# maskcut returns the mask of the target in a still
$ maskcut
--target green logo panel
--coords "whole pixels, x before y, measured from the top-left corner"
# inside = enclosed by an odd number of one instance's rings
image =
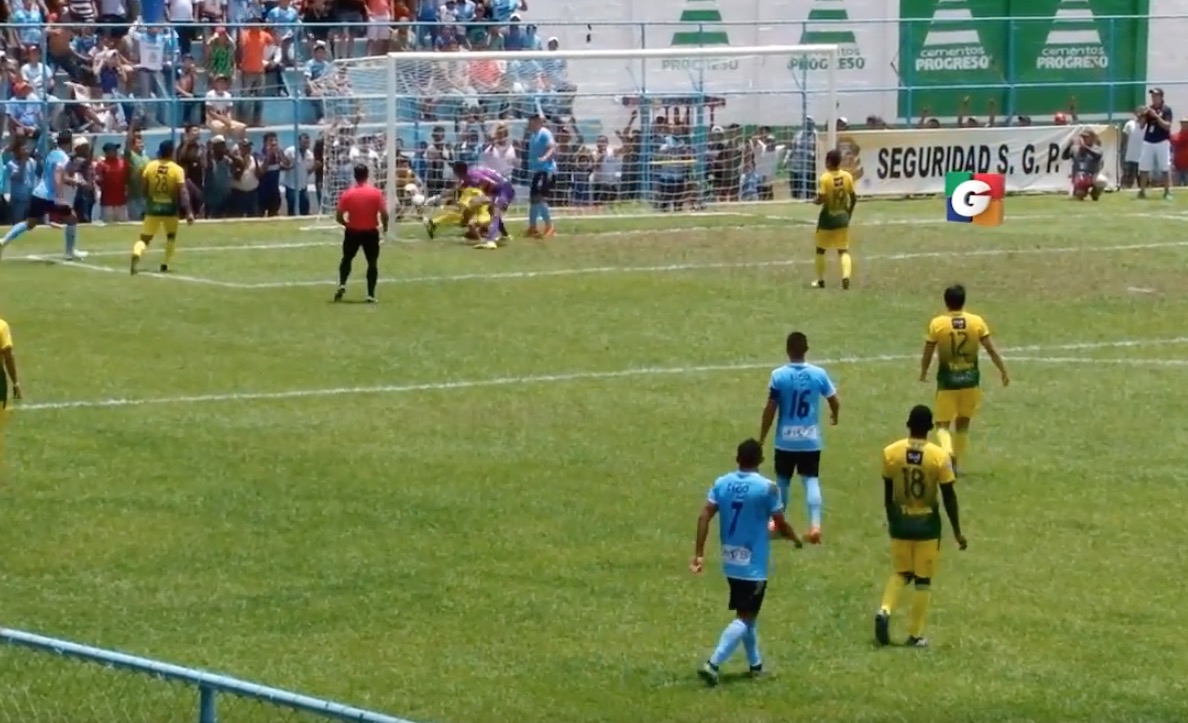
[[[1115,19],[1109,16],[1146,15],[1149,0],[902,0],[898,69],[904,89],[899,92],[898,115],[904,119],[919,117],[925,111],[941,117],[957,116],[963,109],[962,99],[970,97],[969,114],[984,121],[992,101],[997,118],[1022,114],[1042,118],[1068,109],[1073,97],[1080,115],[1123,114],[1143,100],[1147,51],[1147,26],[1145,20]]]

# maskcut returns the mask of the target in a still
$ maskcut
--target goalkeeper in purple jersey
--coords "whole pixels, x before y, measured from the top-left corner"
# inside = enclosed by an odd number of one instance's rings
[[[511,181],[492,169],[480,166],[470,167],[463,161],[453,163],[453,171],[462,188],[474,188],[480,190],[489,205],[491,218],[486,237],[476,248],[485,249],[498,249],[498,240],[508,241],[510,238],[502,217],[515,197],[515,191]]]

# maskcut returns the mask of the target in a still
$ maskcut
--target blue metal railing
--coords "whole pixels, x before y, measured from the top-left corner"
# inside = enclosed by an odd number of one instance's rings
[[[198,698],[198,723],[218,723],[217,700],[220,695],[252,699],[271,706],[322,717],[329,720],[356,723],[413,723],[406,720],[337,703],[197,670],[21,631],[0,628],[0,643],[27,649],[43,654],[55,655],[166,681],[175,682],[195,688]]]

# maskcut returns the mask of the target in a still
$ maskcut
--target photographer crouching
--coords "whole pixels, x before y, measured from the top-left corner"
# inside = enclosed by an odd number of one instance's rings
[[[1082,201],[1088,196],[1095,201],[1099,199],[1106,186],[1107,180],[1102,172],[1103,164],[1103,148],[1098,134],[1087,128],[1063,150],[1062,159],[1072,161],[1072,197]]]

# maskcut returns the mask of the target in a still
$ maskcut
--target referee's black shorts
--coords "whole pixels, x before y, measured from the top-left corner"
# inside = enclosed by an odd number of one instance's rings
[[[378,258],[380,251],[380,234],[378,228],[364,231],[345,229],[342,247],[343,258],[351,260],[362,250],[366,259],[371,262]]]

